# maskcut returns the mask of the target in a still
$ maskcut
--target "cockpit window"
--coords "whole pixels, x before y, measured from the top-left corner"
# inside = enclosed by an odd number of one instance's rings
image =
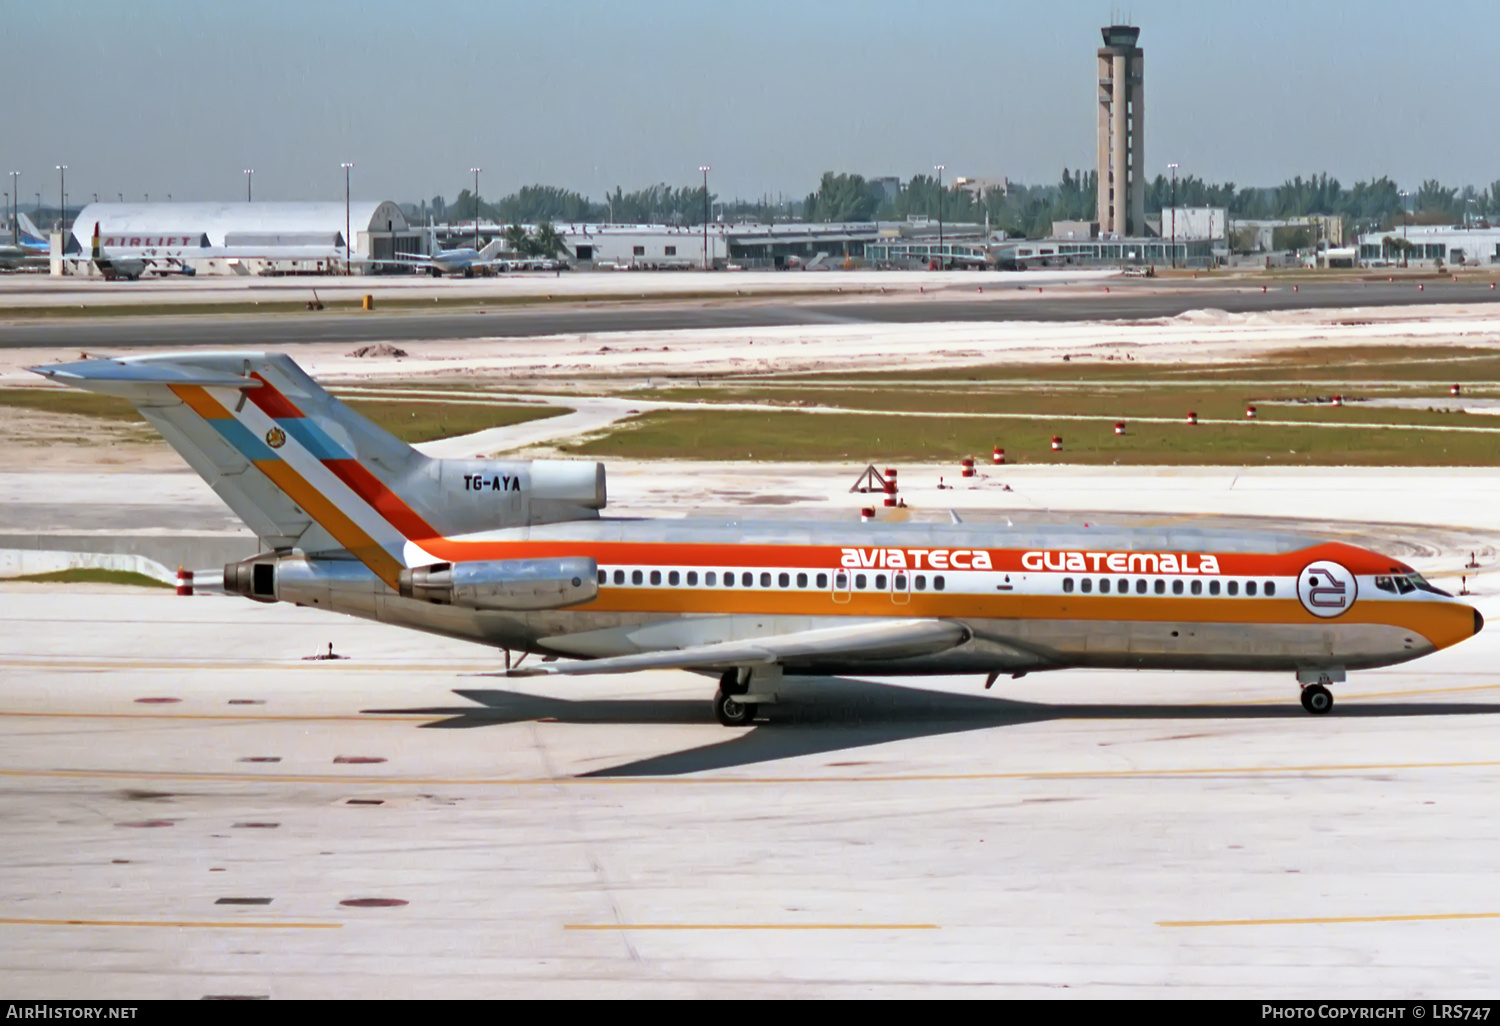
[[[1431,584],[1421,574],[1414,571],[1399,571],[1392,567],[1393,573],[1389,575],[1379,575],[1374,577],[1374,584],[1380,590],[1405,595],[1420,590],[1447,597],[1452,597],[1450,593]]]
[[[1424,578],[1420,573],[1412,572],[1409,576],[1410,581],[1419,589],[1432,593],[1451,597],[1451,594],[1433,585]]]

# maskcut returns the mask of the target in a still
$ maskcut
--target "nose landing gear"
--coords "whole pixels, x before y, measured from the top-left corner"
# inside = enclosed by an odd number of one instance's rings
[[[1317,715],[1327,714],[1333,708],[1333,696],[1326,685],[1346,681],[1346,674],[1343,666],[1302,668],[1297,671],[1298,682],[1301,687],[1301,704],[1307,712]]]
[[[1303,687],[1301,693],[1301,704],[1307,712],[1318,715],[1325,714],[1330,711],[1333,705],[1333,697],[1329,689],[1321,684],[1312,684]]]

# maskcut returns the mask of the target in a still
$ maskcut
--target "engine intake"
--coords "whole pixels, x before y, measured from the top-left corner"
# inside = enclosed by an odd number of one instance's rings
[[[481,561],[439,564],[400,571],[398,580],[399,592],[402,597],[439,604],[477,609],[519,611],[553,609],[592,601],[598,594],[597,561],[590,557]]]

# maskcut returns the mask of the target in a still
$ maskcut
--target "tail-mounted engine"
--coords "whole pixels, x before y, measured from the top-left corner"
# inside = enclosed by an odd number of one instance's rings
[[[235,563],[225,564],[223,571],[223,588],[226,593],[242,595],[257,601],[272,603],[277,601],[277,565],[280,558],[272,553]]]
[[[520,611],[553,609],[590,602],[598,595],[597,562],[592,557],[566,557],[560,558],[504,560],[438,564],[400,571],[399,592],[404,598],[476,609]]]

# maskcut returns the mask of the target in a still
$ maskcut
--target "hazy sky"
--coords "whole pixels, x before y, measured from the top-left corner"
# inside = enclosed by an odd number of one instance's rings
[[[711,186],[720,196],[805,195],[825,169],[908,176],[940,162],[953,174],[1054,182],[1063,166],[1090,166],[1095,151],[1094,64],[1100,26],[1120,15],[1141,26],[1146,60],[1146,159],[1153,174],[1175,160],[1183,173],[1244,184],[1275,184],[1297,173],[1325,170],[1348,182],[1386,172],[1407,185],[1428,177],[1482,185],[1500,177],[1500,135],[1495,116],[1500,3],[1303,0],[1079,2],[808,0],[730,4],[697,0],[356,3],[334,0],[7,2],[0,9],[3,171],[22,171],[21,197],[57,202],[57,163],[67,163],[69,201],[105,197],[243,198],[244,168],[254,167],[256,199],[341,198],[341,161],[353,160],[355,196],[404,200],[457,193],[482,166],[481,192],[490,197],[536,181],[559,184],[599,197],[610,187],[694,183],[700,163],[712,164]]]

